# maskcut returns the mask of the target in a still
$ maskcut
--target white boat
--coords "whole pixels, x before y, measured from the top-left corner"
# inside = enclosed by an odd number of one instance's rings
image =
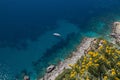
[[[53,33],[54,36],[61,37],[61,34],[57,33]]]

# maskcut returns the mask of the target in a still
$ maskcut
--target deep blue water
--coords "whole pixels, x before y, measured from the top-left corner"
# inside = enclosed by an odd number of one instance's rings
[[[42,76],[45,71],[45,68],[51,64],[55,64],[63,60],[68,56],[69,56],[71,52],[75,50],[75,47],[79,44],[83,37],[87,36],[90,37],[95,37],[104,36],[104,37],[110,32],[110,28],[109,27],[113,21],[120,20],[120,7],[119,5],[120,1],[118,0],[86,0],[0,0],[0,80],[13,80],[13,79],[16,75],[19,76],[21,75],[21,71],[24,72],[27,70],[28,73],[30,73],[32,80],[34,80],[33,77],[37,75],[38,76]],[[54,32],[59,32],[62,36],[58,38],[52,35]]]

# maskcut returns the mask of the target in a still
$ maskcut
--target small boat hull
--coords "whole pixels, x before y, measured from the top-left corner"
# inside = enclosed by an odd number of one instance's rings
[[[60,37],[61,37],[61,34],[57,33],[53,33],[53,36]]]

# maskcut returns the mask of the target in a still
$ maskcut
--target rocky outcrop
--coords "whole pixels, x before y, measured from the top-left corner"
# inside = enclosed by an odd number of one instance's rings
[[[120,22],[114,22],[113,25],[112,33],[109,35],[112,36],[114,39],[115,37],[116,43],[120,43]]]
[[[72,57],[66,59],[62,62],[59,63],[61,64],[58,64],[55,68],[55,69],[48,73],[48,72],[45,74],[43,78],[37,80],[55,80],[56,77],[64,71],[64,69],[68,69],[72,67],[68,66],[71,64],[71,65],[75,64],[78,60],[79,59],[80,59],[83,54],[84,56],[85,50],[86,52],[87,48],[88,50],[91,44],[93,40],[94,42],[94,38],[84,38],[80,45],[80,46],[77,47],[77,51],[72,53]],[[47,70],[50,70],[48,69],[52,67],[53,69],[53,66],[52,66],[48,67]]]

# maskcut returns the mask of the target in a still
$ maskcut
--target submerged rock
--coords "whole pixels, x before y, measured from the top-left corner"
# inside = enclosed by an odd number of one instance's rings
[[[25,75],[24,78],[24,80],[30,80],[30,77],[27,75]]]
[[[48,73],[52,72],[53,69],[54,71],[55,67],[54,65],[50,65],[47,69],[46,72],[47,70],[47,74]]]

